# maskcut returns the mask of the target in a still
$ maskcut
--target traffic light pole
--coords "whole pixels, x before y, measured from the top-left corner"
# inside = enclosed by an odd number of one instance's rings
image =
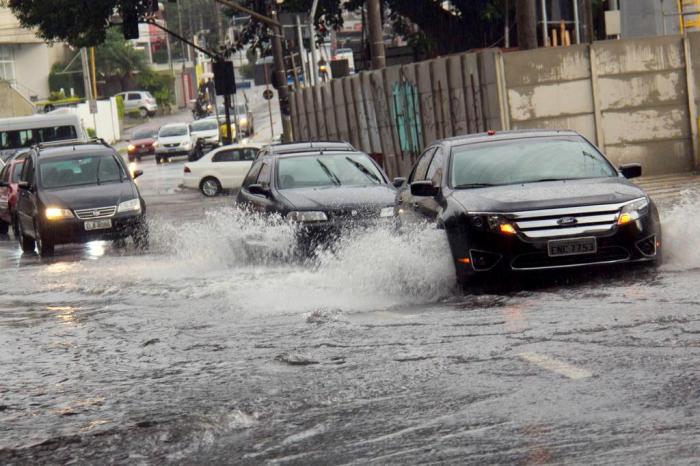
[[[274,72],[276,77],[275,81],[278,85],[278,91],[280,110],[282,121],[282,143],[288,143],[292,141],[292,131],[290,110],[289,97],[289,90],[286,73],[284,58],[283,48],[281,39],[282,35],[282,29],[280,25],[271,29],[271,42],[274,62],[275,62]],[[269,13],[272,20],[277,22],[278,18],[274,4],[270,3]]]

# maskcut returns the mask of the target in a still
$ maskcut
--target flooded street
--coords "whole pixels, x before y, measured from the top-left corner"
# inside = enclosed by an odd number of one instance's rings
[[[0,294],[0,464],[160,464],[249,464],[265,462],[291,464],[517,463],[522,464],[695,464],[700,443],[700,289],[700,254],[691,241],[700,231],[697,222],[686,222],[695,210],[692,193],[684,193],[685,206],[663,205],[667,264],[657,271],[642,268],[553,277],[493,294],[456,289],[444,233],[426,229],[397,236],[388,228],[358,233],[312,263],[300,264],[289,256],[295,230],[284,222],[246,215],[235,209],[232,196],[206,200],[200,194],[177,191],[181,162],[158,167],[149,159],[140,183],[151,215],[152,248],[147,254],[105,243],[60,247],[50,260],[21,252],[15,241],[2,241],[0,252],[5,281]]]

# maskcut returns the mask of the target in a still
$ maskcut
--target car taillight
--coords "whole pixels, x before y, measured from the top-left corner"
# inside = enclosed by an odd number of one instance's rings
[[[184,173],[191,173],[191,171],[189,167],[187,166],[185,166],[184,169]]]

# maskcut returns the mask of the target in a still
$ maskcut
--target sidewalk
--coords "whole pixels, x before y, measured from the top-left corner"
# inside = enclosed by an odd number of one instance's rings
[[[677,174],[656,176],[644,177],[635,180],[635,183],[644,189],[656,202],[663,203],[671,203],[680,199],[680,194],[683,190],[690,189],[700,190],[700,173],[691,173],[687,174]]]

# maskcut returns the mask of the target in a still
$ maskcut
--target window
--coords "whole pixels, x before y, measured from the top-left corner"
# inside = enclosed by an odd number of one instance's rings
[[[257,183],[260,184],[265,185],[269,185],[270,183],[270,164],[268,163],[264,163],[260,172],[257,179]]]
[[[439,186],[441,184],[443,167],[444,161],[444,150],[439,146],[436,151],[428,168],[425,180],[431,180],[435,186]]]
[[[421,157],[415,167],[409,179],[409,184],[414,181],[425,180],[426,173],[429,165],[432,159],[432,156],[435,151],[435,147],[431,147],[426,150]]]
[[[254,163],[247,175],[242,186],[247,187],[256,183],[257,178],[262,168],[263,164],[260,160],[259,162]]]
[[[11,82],[15,82],[16,77],[15,74],[15,62],[13,50],[11,45],[0,45],[0,79],[2,79]]]
[[[77,139],[76,127],[69,125],[59,126],[19,130],[4,131],[0,132],[0,150],[16,149],[26,147],[43,142],[49,142],[63,140]]]
[[[33,185],[34,177],[34,162],[32,158],[28,158],[24,164],[21,176],[21,181],[27,182],[30,186]]]
[[[236,150],[226,150],[216,153],[213,158],[211,162],[233,162],[240,161],[240,151]]]
[[[10,165],[6,165],[6,166],[2,168],[2,171],[0,171],[0,180],[8,183],[9,179]]]
[[[246,161],[252,161],[256,159],[257,158],[258,150],[254,148],[244,148],[246,149],[241,149],[241,151],[242,155],[241,160]]]
[[[139,100],[141,99],[141,95],[138,93],[129,93],[127,96],[127,100]]]
[[[20,178],[24,164],[24,162],[19,162],[14,164],[12,171],[11,180],[12,183],[18,183],[20,180]]]

